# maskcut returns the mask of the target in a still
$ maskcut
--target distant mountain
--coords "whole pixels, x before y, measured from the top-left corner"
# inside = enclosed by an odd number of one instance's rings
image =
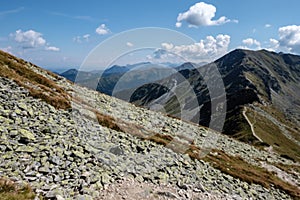
[[[81,85],[101,92],[110,95],[114,92],[112,91],[117,92],[129,89],[133,89],[147,83],[156,81],[164,78],[176,72],[177,69],[172,66],[170,68],[171,63],[158,64],[154,64],[149,62],[142,62],[140,63],[132,64],[123,66],[115,65],[109,68],[104,71],[92,71],[94,72],[79,71],[75,69],[71,69],[59,74],[64,77],[71,81]],[[116,89],[116,91],[113,90]]]
[[[198,123],[208,127],[211,119],[211,102],[219,99],[211,99],[209,90],[201,74],[207,74],[212,64],[216,65],[222,77],[225,87],[227,103],[226,121],[223,129],[224,133],[245,142],[261,146],[270,146],[282,155],[295,159],[299,159],[300,151],[300,134],[299,136],[300,119],[300,56],[289,54],[269,52],[265,50],[255,51],[242,50],[238,49],[233,51],[212,63],[201,67],[197,69],[191,69],[192,63],[187,63],[183,64],[183,70],[155,83],[147,84],[139,88],[131,97],[130,101],[140,106],[151,108],[158,104],[163,105],[164,111],[171,115],[180,116],[180,106],[188,110],[194,111],[198,105],[192,105],[190,96],[183,92],[181,96],[169,95],[172,88],[175,82],[177,90],[182,91],[186,91],[185,82],[188,81],[197,96],[197,100],[201,108],[199,113],[200,119]],[[179,102],[185,102],[182,106]],[[199,71],[204,73],[199,74]]]
[[[88,72],[80,71],[76,70],[78,69],[70,69],[66,71],[58,75],[60,75],[64,77],[73,82],[75,82],[76,78],[81,78],[81,80],[76,80],[78,81],[91,80],[89,79],[96,78],[99,73]],[[80,74],[80,76],[77,75]]]

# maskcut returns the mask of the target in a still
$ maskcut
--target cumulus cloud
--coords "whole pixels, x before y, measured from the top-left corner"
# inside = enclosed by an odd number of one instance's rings
[[[134,46],[131,42],[127,42],[126,45],[129,47],[133,47]]]
[[[245,39],[241,42],[248,47],[252,47],[261,48],[261,43],[255,39],[251,38],[246,38],[248,39]]]
[[[278,37],[277,39],[273,38],[271,38],[267,41],[263,41],[265,42],[263,44],[256,40],[257,39],[249,38],[242,40],[243,46],[237,47],[240,48],[257,50],[263,48],[268,50],[277,52],[281,51],[284,52],[300,54],[300,26],[294,25],[290,25],[288,26],[280,27],[278,30]],[[266,29],[269,26],[265,25]]]
[[[286,48],[290,51],[293,52],[300,53],[300,26],[294,25],[289,25],[291,26],[287,26],[279,28],[278,33],[279,31],[279,45]]]
[[[51,46],[47,46],[46,45],[45,50],[52,51],[59,51],[61,50],[57,47]]]
[[[17,30],[14,36],[15,36],[14,38],[16,42],[21,43],[23,48],[34,48],[46,45],[46,41],[42,36],[42,34],[33,30],[29,30],[24,32],[23,31],[19,29],[20,30]]]
[[[274,48],[277,49],[279,46],[279,41],[275,39],[271,38],[269,40],[270,45]]]
[[[231,20],[224,16],[220,17],[219,19],[213,20],[215,16],[216,11],[216,7],[210,4],[207,4],[203,2],[199,2],[189,8],[189,10],[185,12],[179,14],[177,18],[176,27],[180,27],[182,26],[182,22],[185,21],[189,24],[189,27],[208,26],[212,26],[224,24],[230,22]],[[238,22],[237,20],[233,20],[233,22]]]
[[[227,35],[220,34],[215,37],[211,36],[208,36],[204,39],[196,43],[188,45],[181,45],[177,46],[173,44],[169,43],[162,43],[162,45],[161,45],[163,49],[176,55],[180,56],[189,61],[196,62],[210,62],[222,56],[228,52],[228,47],[230,43],[230,37],[231,36]]]
[[[16,42],[20,44],[23,49],[30,49],[34,48],[45,47],[46,50],[53,51],[59,51],[59,48],[55,47],[48,46],[48,44],[44,38],[43,39],[42,34],[33,30],[23,31],[19,29],[14,34],[10,34],[10,36],[12,36]]]
[[[96,30],[96,33],[100,35],[105,35],[109,33],[110,31],[106,26],[105,24],[101,24]]]

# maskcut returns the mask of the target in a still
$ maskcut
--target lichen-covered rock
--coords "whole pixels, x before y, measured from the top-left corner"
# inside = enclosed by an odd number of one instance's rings
[[[35,138],[34,134],[29,131],[25,129],[20,129],[19,131],[21,138],[22,138],[29,141],[34,141],[35,139]]]

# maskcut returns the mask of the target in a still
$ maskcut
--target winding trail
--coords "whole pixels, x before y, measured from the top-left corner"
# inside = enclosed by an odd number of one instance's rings
[[[263,142],[263,140],[257,136],[254,129],[254,125],[256,122],[253,123],[253,125],[249,119],[246,114],[247,108],[248,107],[244,107],[243,112],[242,113],[245,118],[250,126],[253,136],[257,138],[260,142]]]

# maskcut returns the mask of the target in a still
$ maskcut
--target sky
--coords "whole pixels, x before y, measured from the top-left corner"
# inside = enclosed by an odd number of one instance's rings
[[[120,43],[133,52],[137,48],[142,46],[136,44],[133,39],[119,37],[123,32],[148,27],[155,27],[165,29],[164,33],[159,32],[143,33],[143,40],[155,40],[160,43],[152,52],[148,50],[140,53],[129,53],[128,59],[120,59],[125,64],[141,61],[141,56],[146,61],[167,61],[172,62],[172,56],[166,59],[166,55],[175,54],[193,62],[210,62],[237,48],[251,49],[253,50],[266,49],[271,51],[300,54],[300,14],[299,10],[300,0],[229,0],[225,1],[217,0],[198,1],[192,0],[92,0],[88,1],[54,0],[29,0],[23,1],[12,0],[1,2],[0,11],[0,49],[34,63],[44,68],[59,71],[66,69],[80,67],[90,53],[108,40],[115,41],[113,48],[108,48],[105,54],[109,54],[120,47]],[[175,39],[161,36],[171,34],[172,30],[178,36],[180,41],[187,41],[182,44]],[[104,60],[107,58],[98,53],[98,60]],[[113,38],[119,38],[118,43]],[[180,34],[184,35],[181,39]]]

